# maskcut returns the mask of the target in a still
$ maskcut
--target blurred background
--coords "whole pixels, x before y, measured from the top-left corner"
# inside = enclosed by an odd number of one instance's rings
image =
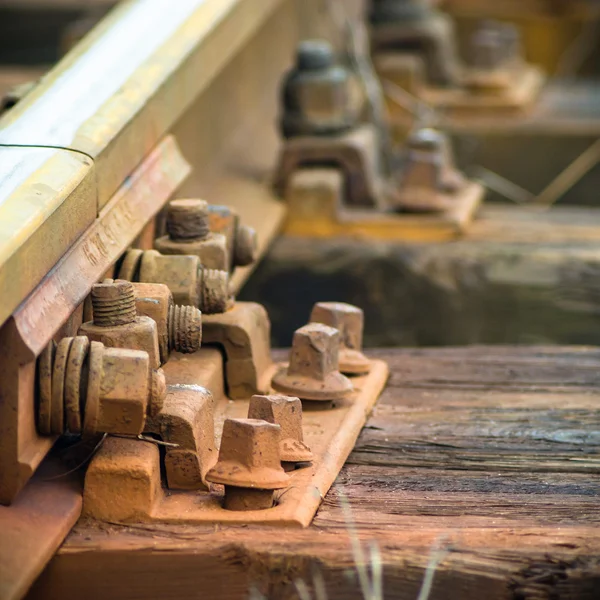
[[[449,221],[439,216],[399,228],[397,234],[361,233],[337,225],[334,233],[319,234],[299,227],[301,216],[291,204],[285,228],[243,289],[240,298],[262,302],[270,312],[275,345],[288,346],[294,330],[305,322],[315,301],[340,299],[365,309],[365,346],[495,343],[557,343],[596,344],[600,342],[600,228],[600,166],[600,54],[599,34],[600,2],[593,0],[449,0],[432,3],[424,0],[296,0],[305,39],[321,39],[331,44],[337,62],[359,81],[366,106],[360,119],[377,127],[381,149],[389,143],[391,160],[410,161],[405,152],[415,131],[433,128],[447,138],[452,165],[465,179],[484,187],[484,199],[452,234],[443,233]],[[0,94],[4,113],[31,91],[47,71],[81,41],[117,2],[113,0],[0,0]],[[281,131],[281,116],[286,110],[283,86],[298,57],[286,49],[281,78],[272,84],[269,120],[281,152],[294,136]],[[372,215],[340,211],[336,223],[349,219],[370,221]],[[269,186],[275,177],[273,172],[260,175]],[[377,110],[377,93],[384,109]]]

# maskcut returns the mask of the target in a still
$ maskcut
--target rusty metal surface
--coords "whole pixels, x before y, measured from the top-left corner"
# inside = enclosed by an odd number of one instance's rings
[[[288,394],[306,400],[329,402],[346,398],[355,390],[352,382],[339,372],[339,349],[341,340],[340,332],[332,327],[317,322],[313,322],[298,329],[294,334],[289,364],[279,369],[272,382],[274,389],[282,393]]]
[[[156,444],[134,439],[109,438],[96,454],[87,471],[85,486],[84,511],[86,515],[113,522],[268,524],[284,527],[306,527],[311,521],[320,503],[320,496],[326,493],[353,446],[357,435],[387,380],[388,372],[385,362],[374,360],[369,375],[354,377],[355,390],[348,398],[332,403],[308,403],[303,406],[302,417],[303,442],[312,450],[313,462],[303,468],[288,471],[290,486],[274,495],[275,506],[268,510],[227,510],[223,508],[223,492],[216,487],[206,492],[196,481],[194,494],[176,489],[165,490],[160,487],[160,459]],[[200,412],[213,410],[216,438],[220,439],[226,419],[247,419],[250,399],[231,401],[225,396],[222,388],[223,360],[219,352],[211,348],[203,348],[197,352],[187,356],[175,354],[164,367],[170,394],[199,388],[212,389],[215,401],[214,407],[201,403],[188,407],[186,431],[190,434],[193,420],[208,418]],[[233,487],[234,503],[245,502],[244,495]],[[249,502],[264,502],[266,495],[260,494]],[[110,491],[118,487],[121,492],[117,497]],[[212,453],[205,450],[203,456],[207,461]],[[275,367],[268,374],[273,375]]]

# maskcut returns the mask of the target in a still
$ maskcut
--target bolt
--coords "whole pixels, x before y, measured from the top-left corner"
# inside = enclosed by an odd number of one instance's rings
[[[92,436],[101,433],[136,435],[143,432],[147,416],[155,416],[162,408],[166,394],[166,384],[163,371],[151,369],[148,352],[119,348],[107,348],[101,342],[90,341],[84,336],[62,338],[54,351],[53,342],[43,351],[38,363],[38,379],[39,403],[37,412],[38,429],[42,435],[72,433]]]
[[[248,413],[248,418],[262,420],[281,426],[280,451],[280,457],[285,471],[294,470],[296,463],[312,462],[313,454],[303,441],[302,418],[302,405],[299,398],[282,395],[253,395],[250,401]]]
[[[250,419],[227,419],[224,424],[218,462],[206,475],[207,481],[225,485],[224,508],[230,510],[261,510],[273,507],[273,490],[285,488],[289,483],[289,478],[285,473],[280,463],[279,445],[281,434],[280,426],[262,420]]]
[[[349,379],[339,372],[339,357],[340,335],[338,330],[320,323],[310,323],[297,330],[294,334],[289,365],[280,369],[272,379],[272,387],[279,392],[299,397],[304,400],[328,401],[346,398],[353,390],[353,386]]]
[[[310,321],[324,324],[339,330],[340,334],[339,363],[339,370],[345,374],[361,374],[368,373],[370,369],[370,360],[361,352],[364,321],[364,315],[362,309],[349,304],[338,302],[321,302],[314,305],[311,315]]]
[[[209,214],[207,201],[197,199],[178,199],[170,202],[168,206],[166,225],[167,232],[171,240],[178,241],[182,241],[192,239],[205,239],[210,233]]]
[[[106,279],[102,283],[96,284],[92,287],[91,296],[94,320],[82,323],[77,334],[86,336],[92,341],[98,341],[109,347],[138,349],[146,351],[150,356],[153,368],[158,368],[161,363],[157,323],[150,317],[137,315],[137,310],[135,293],[132,283],[128,281]]]
[[[206,314],[210,314],[224,312],[230,308],[232,300],[229,290],[229,271],[214,269],[208,269],[203,266],[198,256],[174,254],[164,255],[155,250],[146,250],[141,257],[138,278],[141,283],[149,283],[164,284],[169,287],[177,304],[195,306]]]
[[[143,283],[135,282],[133,286],[137,311],[139,315],[149,317],[156,322],[158,334],[161,359],[162,364],[168,360],[169,354],[172,350],[184,353],[192,353],[200,349],[202,338],[202,313],[198,308],[191,306],[174,305],[172,292],[167,285],[156,283]]]
[[[91,295],[93,311],[93,322],[95,326],[106,327],[124,325],[134,322],[137,315],[135,304],[135,296],[133,288],[130,282],[122,280],[116,280],[106,279],[102,283],[96,284],[92,287]]]
[[[168,313],[168,340],[169,350],[172,350],[183,353],[192,353],[198,350],[201,346],[202,334],[202,312],[197,308],[192,306],[170,305]]]
[[[178,199],[169,203],[166,226],[168,235],[157,238],[154,242],[154,248],[163,254],[170,255],[194,255],[198,257],[204,267],[214,269],[224,269],[229,270],[231,260],[226,236],[211,231],[210,210],[206,201],[198,199]]]

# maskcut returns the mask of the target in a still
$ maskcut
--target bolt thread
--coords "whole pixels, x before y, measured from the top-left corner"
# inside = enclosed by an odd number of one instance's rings
[[[95,325],[103,327],[123,325],[131,323],[136,319],[137,313],[136,309],[134,288],[130,282],[122,280],[107,280],[93,286],[91,295],[93,312],[93,321]]]
[[[202,339],[202,313],[198,308],[191,306],[172,305],[169,307],[168,322],[168,338],[169,350],[172,350],[184,353],[192,353],[196,351],[200,348]]]
[[[229,273],[223,270],[207,269],[202,268],[201,273],[201,289],[200,308],[203,313],[210,314],[224,313],[228,307],[230,298],[229,287]]]
[[[175,240],[202,239],[207,237],[210,233],[210,229],[208,205],[205,201],[197,199],[182,199],[172,201],[169,205],[167,214],[166,229],[170,239]]]

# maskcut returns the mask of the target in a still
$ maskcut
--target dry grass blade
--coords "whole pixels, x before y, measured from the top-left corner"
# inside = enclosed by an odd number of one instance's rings
[[[469,169],[469,173],[476,178],[487,188],[501,195],[505,198],[519,204],[525,204],[531,202],[535,195],[502,176],[482,166],[476,166]]]
[[[338,494],[342,510],[344,515],[344,519],[349,536],[355,565],[363,598],[366,600],[383,600],[382,566],[379,551],[373,552],[374,542],[371,550],[371,558],[376,557],[377,563],[375,566],[371,565],[371,574],[368,569],[363,548],[360,541],[349,502],[345,493],[339,491]],[[380,590],[379,595],[375,595],[377,590]]]
[[[298,579],[294,583],[298,596],[300,600],[311,600],[311,595],[307,585],[303,580]]]
[[[414,116],[416,127],[431,127],[438,126],[441,120],[439,112],[432,107],[397,84],[387,79],[382,80],[383,89],[390,100]]]
[[[533,203],[540,206],[545,207],[549,206],[555,203],[600,161],[600,139],[598,139],[565,168],[558,176],[554,178],[538,196],[533,199]]]
[[[418,598],[416,600],[428,600],[430,595],[435,574],[437,568],[449,551],[447,547],[439,547],[442,540],[438,540],[438,542],[433,546],[426,569],[425,574]]]

